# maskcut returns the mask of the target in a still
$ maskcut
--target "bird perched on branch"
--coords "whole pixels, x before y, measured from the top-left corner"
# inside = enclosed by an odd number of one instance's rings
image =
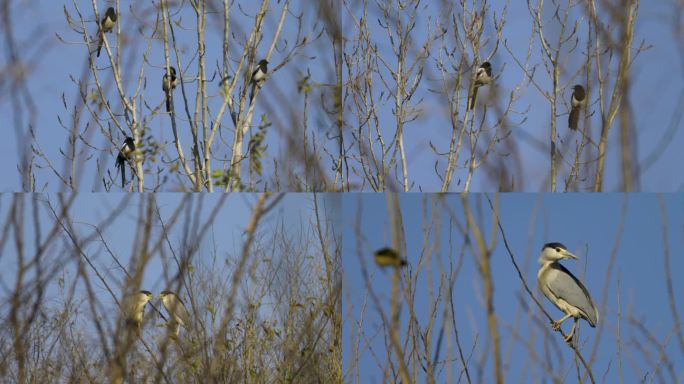
[[[136,148],[134,138],[127,136],[123,144],[118,153],[116,161],[116,167],[120,169],[122,180],[122,189],[125,185],[125,175],[126,163],[131,160]]]
[[[187,328],[190,324],[189,314],[182,301],[176,294],[170,291],[164,291],[159,294],[163,304],[163,305],[169,314],[171,318],[169,326],[172,331],[174,336],[178,338],[180,331],[180,327],[181,325]]]
[[[105,33],[111,32],[117,20],[117,15],[113,7],[109,7],[106,11],[104,16],[102,20],[99,25],[98,32],[98,40],[97,57],[101,56],[100,55]]]
[[[569,128],[573,130],[577,130],[578,126],[578,122],[581,109],[585,103],[586,95],[583,86],[579,85],[575,85],[573,88],[573,92],[571,100],[571,104],[572,108],[569,115],[569,121],[568,119]]]
[[[134,294],[124,297],[121,303],[122,318],[125,322],[121,333],[117,333],[116,341],[114,345],[114,352],[109,362],[109,383],[122,384],[126,376],[127,356],[137,338],[141,336],[141,331],[143,320],[145,306],[153,297],[152,293],[146,290],[142,290]]]
[[[552,326],[554,330],[560,329],[561,323],[571,317],[575,319],[571,330],[565,339],[566,343],[571,341],[580,318],[585,319],[591,327],[595,327],[599,319],[599,314],[586,287],[568,270],[557,261],[564,259],[578,259],[575,255],[569,252],[562,243],[553,242],[544,245],[539,260],[541,267],[538,273],[538,287],[549,300],[566,315],[557,321],[553,321]]]
[[[250,101],[253,97],[255,88],[257,86],[261,87],[266,79],[268,68],[267,70],[268,61],[264,59],[258,62],[257,68],[253,71],[250,82],[252,84],[252,88],[250,96]]]
[[[382,267],[392,266],[395,267],[401,267],[407,265],[407,261],[401,258],[398,252],[390,248],[386,247],[375,252],[374,256],[376,264]]]
[[[123,304],[123,309],[126,322],[126,325],[139,333],[143,321],[144,307],[153,297],[152,293],[146,290],[142,290],[131,296],[126,298]]]
[[[170,113],[171,101],[171,94],[177,85],[176,69],[172,66],[170,66],[168,71],[163,75],[162,88],[165,94],[166,106],[166,111]]]
[[[469,99],[470,101],[469,109],[473,109],[475,105],[478,88],[482,86],[490,84],[492,79],[492,73],[491,64],[485,60],[479,67],[476,72],[475,77],[472,94]]]

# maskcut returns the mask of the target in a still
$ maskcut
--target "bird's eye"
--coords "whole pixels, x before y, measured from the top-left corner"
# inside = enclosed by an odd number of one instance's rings
[[[555,248],[556,252],[561,252],[560,248]]]

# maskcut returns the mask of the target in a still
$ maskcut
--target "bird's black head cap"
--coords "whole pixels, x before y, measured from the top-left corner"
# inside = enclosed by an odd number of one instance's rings
[[[115,11],[113,7],[109,7],[106,11],[105,15],[111,19],[112,21],[116,21],[117,20],[117,16]]]
[[[385,247],[384,247],[384,248],[379,249],[374,253],[377,255],[396,254],[398,253],[392,249],[393,248]]]
[[[542,250],[546,248],[560,248],[566,250],[567,250],[567,247],[561,243],[557,242],[552,242],[544,244]]]

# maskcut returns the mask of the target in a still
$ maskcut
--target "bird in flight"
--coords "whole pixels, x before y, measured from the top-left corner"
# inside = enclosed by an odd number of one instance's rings
[[[374,255],[375,260],[376,264],[382,267],[392,266],[393,267],[401,267],[407,265],[407,261],[400,257],[399,253],[393,249],[386,247],[376,251]]]

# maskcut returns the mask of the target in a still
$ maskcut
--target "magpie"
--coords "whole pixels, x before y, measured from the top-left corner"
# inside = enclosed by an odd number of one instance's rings
[[[121,173],[122,181],[122,189],[125,185],[125,176],[126,162],[130,160],[132,155],[136,149],[134,139],[131,137],[127,136],[123,144],[118,153],[116,161],[116,167],[120,169]]]
[[[571,101],[572,108],[569,115],[568,125],[571,130],[577,130],[580,110],[585,102],[586,95],[583,86],[579,85],[575,85],[573,88],[573,92],[572,96]]]
[[[170,66],[168,71],[163,75],[162,88],[165,94],[166,106],[166,111],[170,113],[171,99],[171,94],[177,85],[176,69],[172,66]]]
[[[473,88],[472,94],[470,97],[470,104],[469,109],[473,109],[475,105],[478,88],[484,85],[490,84],[492,79],[492,75],[491,64],[485,61],[479,67],[476,72],[475,77],[475,82]]]
[[[260,87],[266,79],[268,61],[264,59],[258,62],[257,68],[253,71],[250,82],[252,83],[252,89],[250,97],[250,101],[253,98],[255,87],[258,86]]]
[[[106,11],[104,16],[99,26],[99,30],[98,35],[99,37],[97,53],[97,57],[101,56],[100,55],[105,33],[111,32],[117,20],[117,15],[113,7],[109,7]]]

